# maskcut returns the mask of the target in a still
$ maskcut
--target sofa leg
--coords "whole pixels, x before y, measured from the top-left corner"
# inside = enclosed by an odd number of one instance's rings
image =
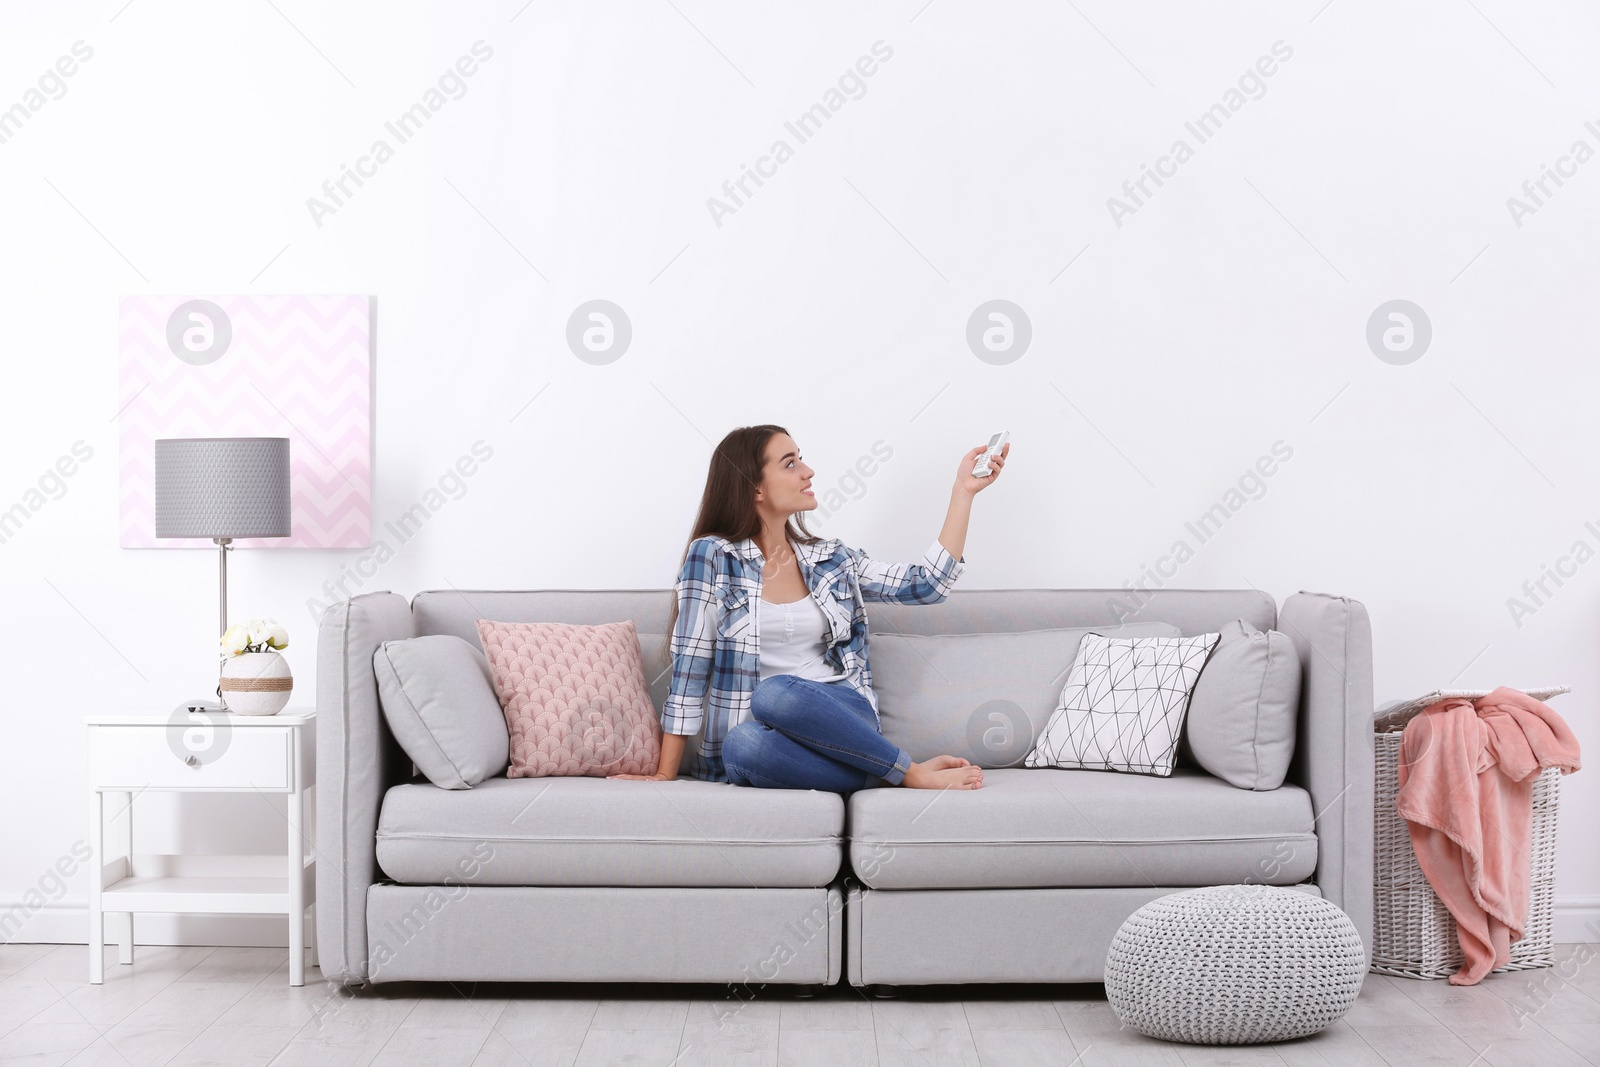
[[[867,996],[879,999],[886,999],[899,998],[899,987],[892,985],[876,984],[870,983],[862,987]]]
[[[798,984],[790,988],[791,997],[798,999],[808,999],[815,998],[827,987],[822,984]]]

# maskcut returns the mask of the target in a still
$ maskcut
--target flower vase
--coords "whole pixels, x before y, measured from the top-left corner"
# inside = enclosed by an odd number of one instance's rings
[[[288,704],[293,682],[292,675],[286,659],[276,651],[242,653],[228,657],[223,664],[220,681],[221,697],[226,710],[241,715],[275,715]]]

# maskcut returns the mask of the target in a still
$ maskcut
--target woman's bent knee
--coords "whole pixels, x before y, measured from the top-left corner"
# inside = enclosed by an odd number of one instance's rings
[[[786,709],[791,707],[794,693],[793,676],[787,675],[775,675],[758,682],[751,696],[751,713],[753,718],[762,722],[769,723],[782,717]]]

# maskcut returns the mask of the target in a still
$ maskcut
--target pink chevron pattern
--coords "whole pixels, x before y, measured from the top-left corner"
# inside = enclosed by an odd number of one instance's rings
[[[298,296],[208,296],[232,322],[232,341],[217,361],[199,366],[178,359],[167,345],[167,321],[177,307],[197,296],[125,296],[120,303],[120,547],[215,547],[209,539],[155,539],[154,530],[153,440],[165,437],[210,436],[283,436],[291,439],[291,536],[283,538],[245,538],[232,543],[248,548],[357,548],[371,545],[371,406],[370,297],[350,295]]]

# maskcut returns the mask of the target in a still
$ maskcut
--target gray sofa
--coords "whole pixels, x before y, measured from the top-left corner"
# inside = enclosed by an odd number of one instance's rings
[[[938,792],[880,787],[845,795],[807,790],[767,790],[687,779],[656,783],[598,778],[490,779],[468,790],[443,790],[418,777],[386,727],[371,661],[382,641],[450,633],[477,644],[475,621],[636,622],[652,698],[659,709],[670,681],[659,660],[672,591],[429,591],[408,602],[393,592],[364,594],[330,608],[320,623],[317,685],[317,932],[324,975],[342,981],[454,980],[681,982],[889,987],[954,983],[1099,982],[1112,935],[1129,914],[1155,898],[1185,887],[1245,882],[1285,885],[1332,900],[1352,917],[1371,953],[1373,788],[1371,634],[1364,605],[1346,598],[1301,592],[1282,604],[1254,590],[1157,590],[1131,615],[1119,590],[963,590],[934,605],[869,604],[873,634],[996,633],[1162,620],[1188,635],[1215,631],[1234,618],[1290,635],[1302,666],[1297,745],[1288,780],[1275,791],[1240,790],[1191,766],[1168,778],[1015,765],[987,771],[981,790]],[[884,677],[874,662],[875,687],[914,696],[936,677]]]

